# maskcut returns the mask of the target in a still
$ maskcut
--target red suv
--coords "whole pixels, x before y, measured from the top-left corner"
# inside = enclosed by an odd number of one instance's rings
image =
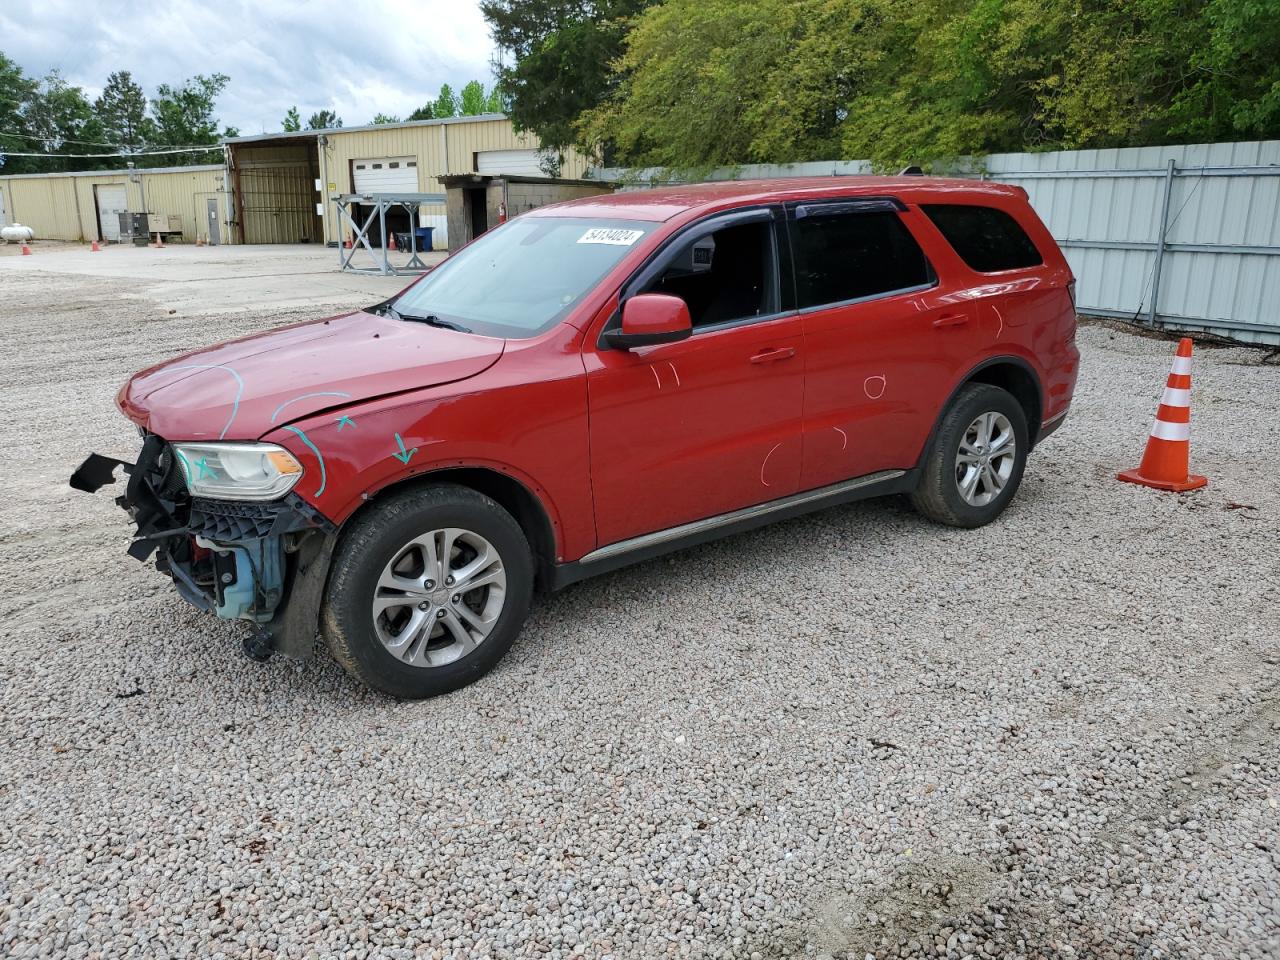
[[[92,454],[71,479],[76,489],[97,490],[123,465],[129,480],[121,501],[139,527],[130,553],[170,574],[183,597],[200,608],[255,624],[244,644],[250,655],[310,656],[318,629],[343,667],[373,687],[401,697],[425,697],[460,688],[490,670],[512,645],[535,593],[705,540],[853,499],[905,492],[927,518],[966,528],[998,517],[1018,488],[1028,453],[1066,416],[1077,374],[1072,274],[1060,251],[1018,188],[966,180],[859,177],[713,184],[617,194],[549,206],[520,216],[477,239],[397,296],[366,310],[278,329],[184,355],[133,376],[116,400],[144,437],[136,465]]]

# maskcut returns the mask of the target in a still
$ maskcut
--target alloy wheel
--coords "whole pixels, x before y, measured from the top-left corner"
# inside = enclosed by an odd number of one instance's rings
[[[962,435],[955,461],[955,481],[962,498],[971,506],[987,506],[1003,491],[1013,472],[1016,462],[1017,445],[1013,426],[1006,416],[998,412],[986,412],[974,419]]]
[[[487,539],[471,531],[454,527],[427,532],[401,547],[383,569],[376,586],[371,610],[377,636],[389,653],[408,665],[426,668],[443,666],[467,656],[488,637],[503,611],[506,595],[506,571],[501,555]]]

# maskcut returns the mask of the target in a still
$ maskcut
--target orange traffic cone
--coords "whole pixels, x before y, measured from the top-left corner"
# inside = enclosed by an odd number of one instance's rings
[[[1117,474],[1118,479],[1166,491],[1183,492],[1204,487],[1208,482],[1205,477],[1189,474],[1190,402],[1192,340],[1184,337],[1178,344],[1173,364],[1140,467]]]
[[[162,234],[158,232],[155,235],[155,241],[148,246],[159,249],[164,249],[165,247]]]
[[[98,241],[94,239],[91,243],[91,252],[100,252],[101,249]]]
[[[396,252],[398,249],[396,242],[396,237],[394,232],[389,232],[389,242],[388,249],[392,252]]]
[[[352,249],[352,239],[348,236],[344,241],[343,245],[344,249]]]
[[[26,256],[31,256],[32,252],[29,246],[25,243],[23,243],[21,249],[21,255]]]

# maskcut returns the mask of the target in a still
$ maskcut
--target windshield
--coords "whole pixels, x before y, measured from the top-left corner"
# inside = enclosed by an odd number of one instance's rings
[[[560,321],[629,250],[657,225],[651,222],[558,217],[519,217],[489,232],[441,264],[394,302],[394,311],[409,321],[415,319],[462,328],[478,334],[520,339],[534,336]]]

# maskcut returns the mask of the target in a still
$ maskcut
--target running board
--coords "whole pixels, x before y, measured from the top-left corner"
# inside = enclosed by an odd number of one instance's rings
[[[908,491],[914,487],[917,470],[888,470],[879,472],[621,541],[594,550],[577,561],[556,566],[553,576],[553,589],[665,553],[826,507],[866,498]]]

